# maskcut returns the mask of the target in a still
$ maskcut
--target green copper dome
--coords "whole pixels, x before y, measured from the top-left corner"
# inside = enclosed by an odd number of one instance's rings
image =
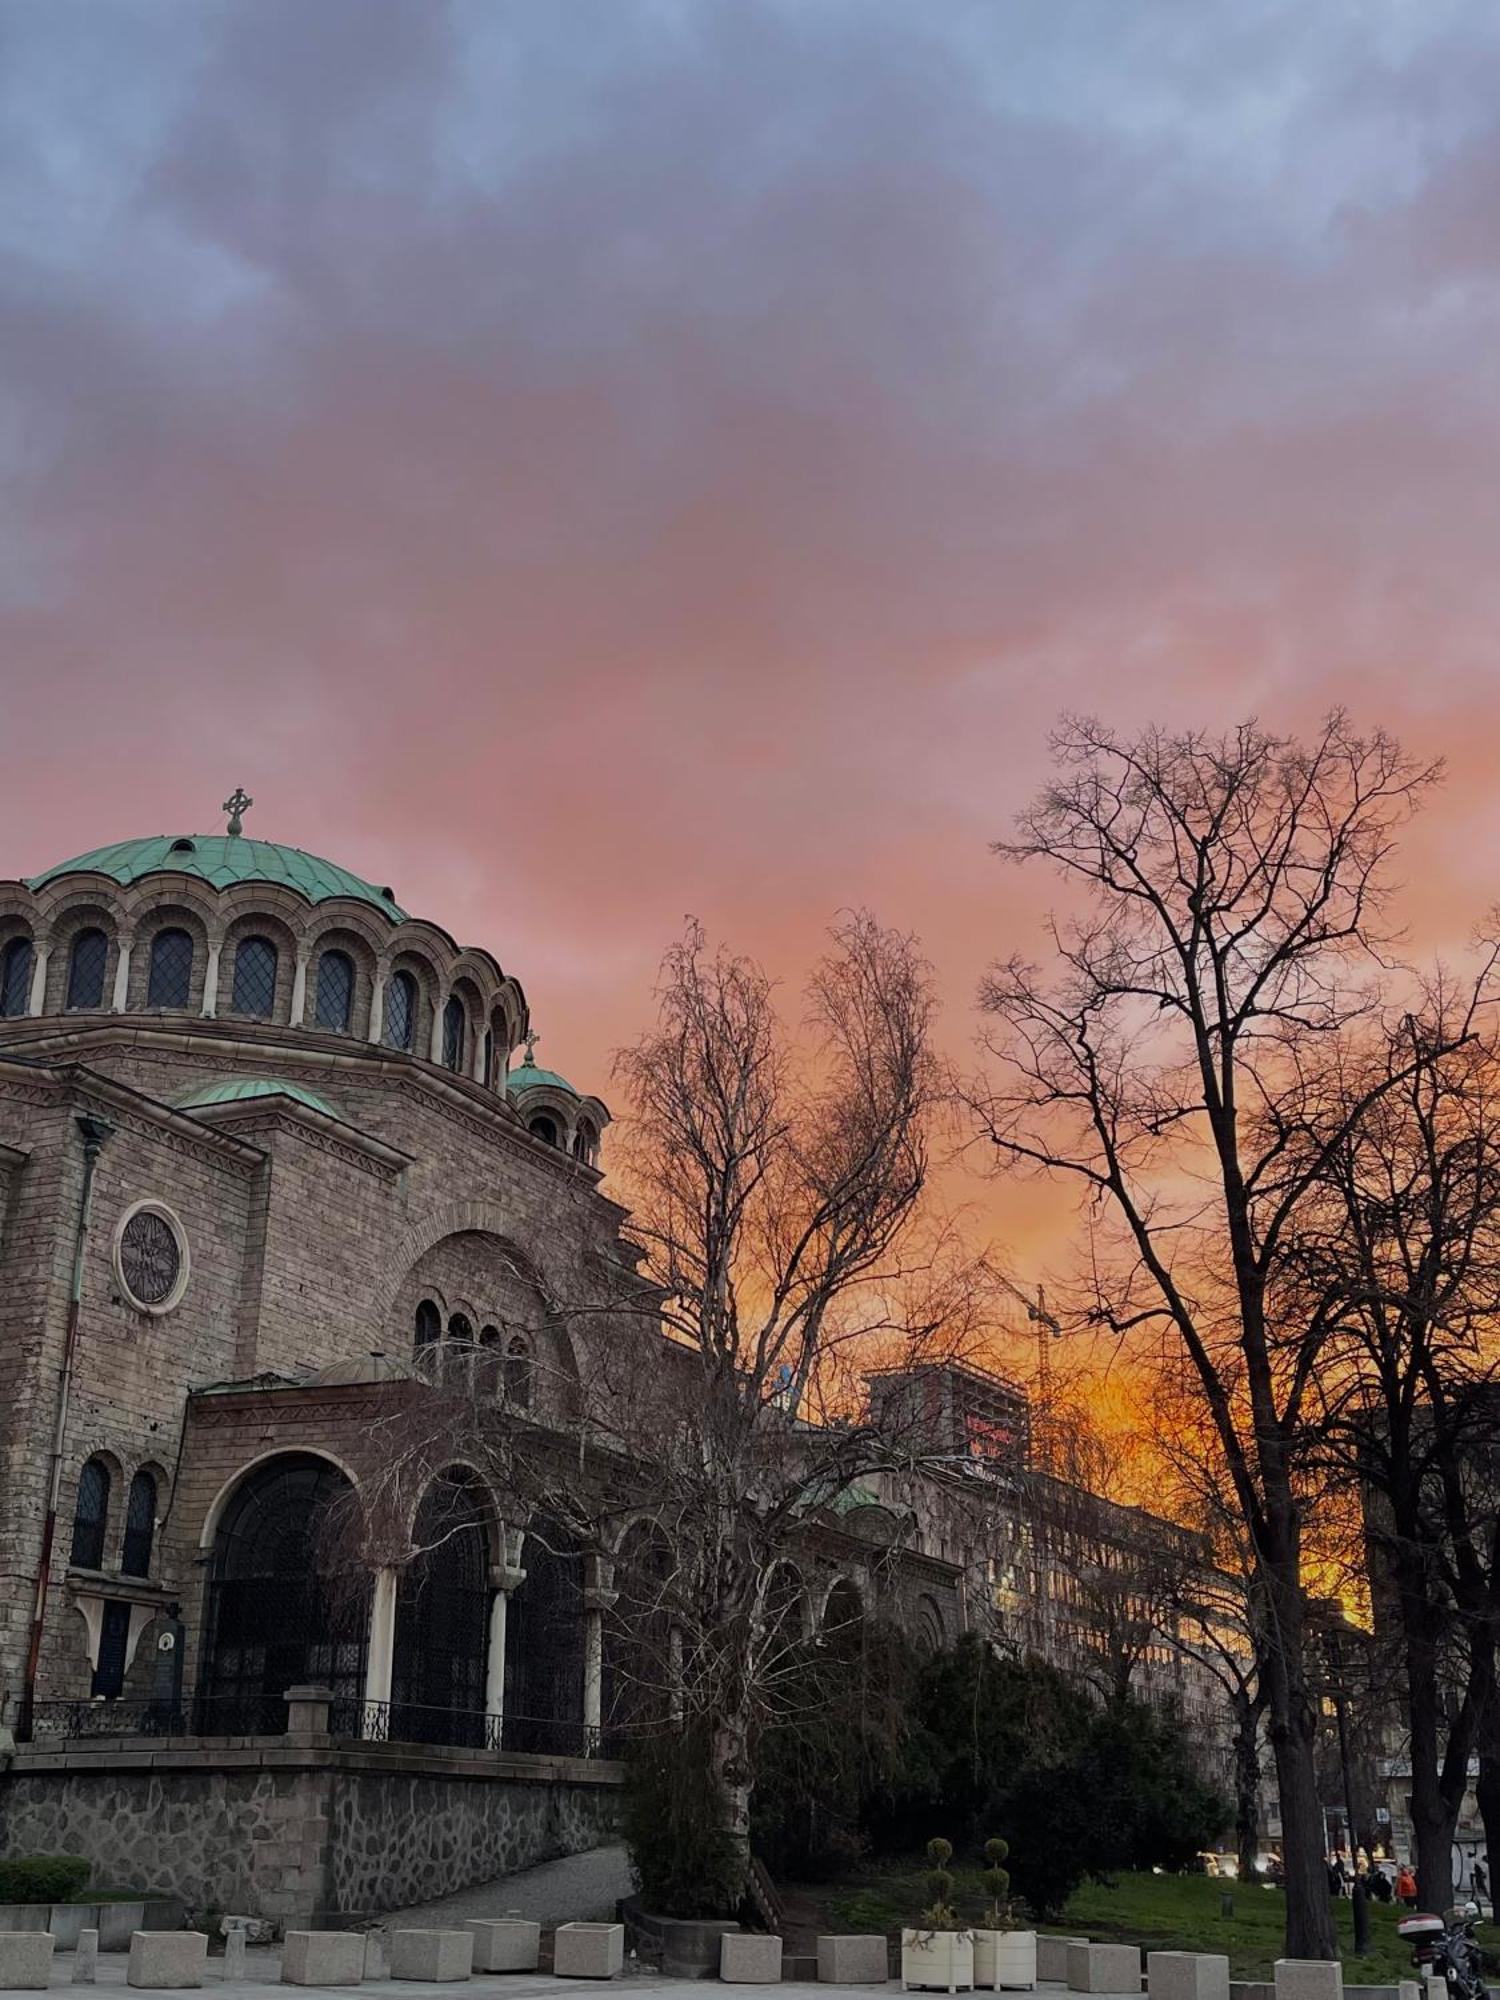
[[[374,907],[395,924],[406,916],[388,889],[377,888],[334,863],[292,847],[234,835],[161,836],[119,842],[87,852],[33,877],[27,885],[34,890],[64,876],[84,872],[102,873],[125,887],[155,873],[176,872],[191,875],[221,890],[245,882],[266,882],[290,888],[314,905],[335,897],[353,897]]]
[[[206,1085],[175,1101],[178,1109],[191,1110],[210,1106],[271,1097],[285,1097],[330,1117],[338,1116],[326,1100],[314,1093],[289,1081],[273,1078],[234,1077]]]
[[[506,1080],[507,1089],[514,1096],[534,1087],[549,1086],[574,1096],[579,1094],[567,1080],[556,1073],[530,1064],[523,1064],[508,1073]]]

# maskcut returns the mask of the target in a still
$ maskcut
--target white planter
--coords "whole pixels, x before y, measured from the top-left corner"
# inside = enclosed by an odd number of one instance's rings
[[[1037,1983],[1037,1939],[1034,1931],[1001,1931],[977,1928],[973,1933],[974,1947],[974,1985],[976,1990],[1034,1989]]]
[[[950,1992],[973,1989],[974,1984],[974,1945],[972,1932],[905,1928],[902,1933],[902,1981],[904,1991],[915,1988]]]

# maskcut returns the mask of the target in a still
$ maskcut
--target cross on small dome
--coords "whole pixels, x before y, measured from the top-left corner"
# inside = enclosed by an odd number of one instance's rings
[[[223,802],[221,809],[230,815],[226,834],[232,837],[241,836],[243,829],[241,815],[255,803],[241,786],[237,786],[228,799]]]

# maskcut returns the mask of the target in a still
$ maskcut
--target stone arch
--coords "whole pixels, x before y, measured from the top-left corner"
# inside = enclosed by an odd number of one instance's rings
[[[936,1599],[924,1592],[916,1600],[911,1629],[913,1642],[919,1651],[925,1654],[941,1652],[947,1645],[946,1623]]]
[[[352,1490],[358,1492],[359,1480],[351,1465],[325,1444],[298,1445],[295,1455],[284,1445],[272,1446],[248,1460],[234,1471],[219,1488],[205,1512],[199,1535],[199,1548],[206,1551],[212,1549],[226,1507],[238,1489],[250,1478],[273,1460],[292,1455],[320,1458],[341,1474]]]
[[[262,1021],[283,1025],[289,1023],[299,941],[298,931],[266,900],[246,898],[240,900],[237,908],[229,915],[223,930],[216,1011],[220,1018]],[[274,995],[269,1013],[238,1013],[234,1005],[237,955],[242,945],[256,937],[264,938],[276,949],[277,959]]]
[[[329,1685],[338,1699],[359,1700],[364,1689],[371,1579],[339,1529],[336,1509],[355,1497],[355,1485],[326,1452],[284,1448],[267,1453],[240,1470],[226,1495],[209,1510],[215,1521],[204,1594],[198,1686],[200,1732],[280,1733],[286,1727],[286,1690],[309,1681]]]
[[[450,1236],[469,1233],[492,1236],[514,1262],[518,1273],[536,1289],[548,1314],[555,1309],[536,1264],[515,1242],[511,1234],[512,1217],[495,1204],[477,1199],[448,1203],[414,1222],[400,1239],[390,1257],[376,1290],[375,1309],[382,1322],[388,1319],[409,1273],[418,1261]]]
[[[302,1026],[316,1033],[344,1033],[357,1040],[368,1037],[374,986],[383,942],[372,938],[370,927],[340,918],[311,922],[303,941],[306,954],[305,997]],[[344,1030],[319,1022],[320,970],[325,953],[341,951],[353,967],[353,988],[348,1025]]]
[[[539,1754],[567,1754],[581,1749],[585,1647],[585,1595],[584,1558],[576,1539],[557,1523],[538,1516],[526,1524],[525,1579],[511,1595],[508,1609],[504,1694],[507,1747]]]
[[[817,1624],[819,1637],[824,1638],[857,1628],[869,1614],[865,1588],[855,1574],[849,1571],[841,1571],[831,1578],[821,1596]]]
[[[484,1744],[491,1576],[504,1543],[491,1487],[472,1466],[454,1461],[428,1481],[413,1510],[411,1532],[414,1553],[401,1572],[397,1589],[392,1691],[392,1736],[401,1740]]]
[[[119,953],[120,915],[113,903],[82,893],[74,895],[51,918],[51,953],[47,970],[43,1012],[57,1015],[68,1009],[74,949],[79,939],[89,932],[102,932],[106,943],[100,998],[89,1006],[91,1012],[110,1008]]]
[[[785,1640],[788,1645],[798,1645],[813,1636],[817,1624],[810,1590],[798,1565],[788,1559],[774,1564],[767,1582],[765,1602],[767,1618],[785,1627]]]
[[[676,1684],[672,1598],[675,1563],[670,1539],[658,1518],[644,1509],[623,1525],[615,1540],[612,1565],[615,1598],[603,1621],[601,1710],[604,1728],[621,1736],[620,1748],[631,1731],[663,1724],[671,1714]]]
[[[185,1007],[172,1011],[195,1012],[201,1010],[212,921],[197,898],[162,897],[141,908],[131,928],[132,957],[130,965],[127,1004],[131,1012],[147,1010],[153,943],[159,933],[169,930],[185,930],[193,942],[193,961]]]
[[[402,1052],[425,1060],[430,1052],[432,1019],[442,987],[441,971],[434,957],[422,949],[404,945],[392,952],[385,973],[387,988],[398,973],[405,973],[414,980],[415,994],[410,1043]],[[385,1047],[393,1048],[389,1038],[392,1016],[388,995],[382,1036]]]
[[[69,1513],[65,1517],[70,1521],[69,1566],[103,1571],[116,1540],[124,1506],[123,1467],[117,1455],[106,1448],[96,1447],[88,1451],[78,1465],[73,1482]]]

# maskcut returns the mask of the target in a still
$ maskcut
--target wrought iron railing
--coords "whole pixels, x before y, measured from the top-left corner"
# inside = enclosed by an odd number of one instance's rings
[[[164,1736],[188,1733],[190,1725],[186,1708],[174,1702],[105,1700],[77,1701],[35,1701],[19,1718],[16,1734],[19,1740],[38,1740],[62,1737],[90,1737],[128,1735]]]
[[[420,1704],[336,1700],[330,1708],[330,1733],[336,1737],[359,1741],[474,1748],[535,1755],[588,1757],[602,1754],[605,1732],[579,1719],[541,1718],[450,1709]]]
[[[335,1698],[329,1705],[329,1735],[345,1741],[456,1747],[547,1756],[591,1757],[623,1755],[625,1731],[618,1727],[599,1729],[580,1720],[503,1715],[399,1702],[368,1702],[355,1698]],[[35,1742],[68,1738],[252,1735],[281,1737],[287,1730],[286,1700],[235,1696],[174,1702],[155,1700],[36,1701],[18,1722],[17,1739]]]

